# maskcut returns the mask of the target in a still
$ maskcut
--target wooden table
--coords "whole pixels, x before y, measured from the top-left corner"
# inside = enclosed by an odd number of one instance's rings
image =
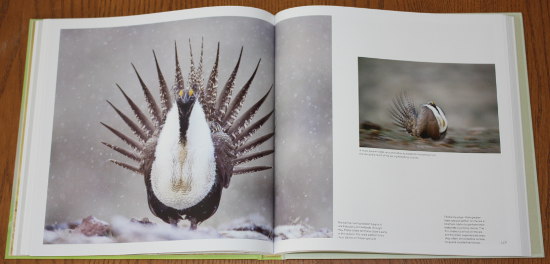
[[[515,1],[511,0],[486,1],[464,0],[455,1],[425,0],[330,1],[302,1],[298,0],[276,1],[223,1],[219,0],[205,1],[135,1],[113,0],[91,1],[82,0],[62,1],[3,0],[0,4],[0,115],[1,124],[0,149],[0,169],[3,173],[0,184],[0,213],[5,216],[0,219],[0,248],[2,252],[5,245],[16,149],[19,115],[26,49],[28,23],[30,18],[67,18],[121,16],[165,11],[215,5],[242,5],[260,8],[274,13],[287,8],[305,5],[338,5],[402,11],[446,13],[503,12],[522,12],[524,17],[526,47],[535,143],[541,208],[545,247],[545,251],[550,254],[549,228],[550,198],[549,185],[550,157],[550,1],[546,0]],[[449,263],[467,262],[472,263],[550,263],[550,256],[543,259],[496,259],[434,260],[374,260],[378,263],[438,263],[442,262]],[[180,263],[182,260],[144,260],[140,261],[130,260],[10,260],[6,263],[142,263]],[[341,263],[359,263],[367,260],[313,260],[306,263],[328,262]],[[236,261],[224,260],[217,263],[238,263],[254,261]],[[186,261],[196,263],[205,261]]]

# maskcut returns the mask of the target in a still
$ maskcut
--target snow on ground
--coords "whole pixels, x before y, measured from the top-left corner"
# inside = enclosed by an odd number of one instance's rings
[[[243,231],[228,230],[224,231],[220,231],[220,235],[225,238],[245,239],[266,240],[271,240],[269,237],[261,233],[259,233],[255,231]]]
[[[332,232],[330,229],[324,228],[316,230],[311,226],[305,223],[296,223],[294,224],[277,226],[275,229],[275,240],[297,239],[300,238],[332,238]]]
[[[273,236],[273,230],[267,221],[261,215],[249,215],[251,216],[236,219],[229,223],[221,225],[217,228],[199,225],[196,230],[190,230],[188,225],[184,222],[177,227],[164,223],[152,223],[146,218],[141,220],[131,219],[119,216],[113,218],[110,223],[98,219],[92,216],[87,217],[79,221],[45,226],[43,243],[48,244],[77,244],[100,243],[133,242],[176,240],[223,238],[231,238],[265,240],[271,240]]]
[[[73,230],[69,229],[60,229],[52,231],[45,230],[43,242],[46,244],[89,244],[108,243],[117,242],[113,238],[105,236],[87,236],[83,234],[78,232],[74,232]]]
[[[256,233],[256,235],[260,235],[264,238],[257,238],[263,240],[271,240],[273,237],[273,231],[270,223],[266,221],[264,217],[258,214],[253,214],[246,217],[238,218],[227,224],[220,225],[219,229],[228,231],[222,231],[222,234],[227,237],[236,238],[240,238],[239,235]],[[240,231],[243,234],[239,234]]]
[[[172,240],[202,239],[213,238],[220,238],[220,236],[215,229],[208,227],[203,227],[199,226],[196,230],[191,230],[187,227],[177,227],[164,223],[157,223],[155,224],[151,223],[143,224],[136,221],[130,221],[126,218],[122,217],[115,217],[112,222],[113,237],[115,237],[117,242],[155,241]]]

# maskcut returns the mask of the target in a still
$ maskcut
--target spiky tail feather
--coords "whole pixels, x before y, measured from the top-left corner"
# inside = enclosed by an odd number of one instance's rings
[[[241,48],[237,62],[232,72],[219,95],[217,94],[218,80],[218,70],[220,47],[218,42],[215,61],[208,79],[206,87],[204,87],[203,66],[203,43],[201,42],[199,65],[195,67],[190,43],[190,60],[189,87],[197,87],[200,101],[203,107],[212,131],[223,132],[231,137],[235,155],[231,163],[235,166],[272,154],[274,150],[267,150],[251,153],[255,149],[272,138],[275,134],[271,133],[259,137],[249,142],[250,138],[269,120],[273,113],[272,111],[251,124],[256,114],[272,90],[273,86],[249,108],[240,114],[242,106],[260,64],[261,59],[246,83],[238,92],[236,96],[232,98],[236,77],[240,64],[244,48]],[[153,137],[159,136],[157,132],[161,129],[167,114],[172,105],[172,96],[176,96],[179,91],[186,88],[178,57],[176,42],[174,43],[176,68],[174,84],[170,91],[162,74],[155,52],[153,54],[159,82],[160,105],[155,99],[134,65],[132,65],[145,97],[147,116],[117,83],[116,85],[126,100],[137,120],[137,124],[115,106],[108,101],[111,106],[138,139],[137,141],[108,125],[100,123],[131,147],[132,151],[102,141],[102,144],[136,162],[138,162],[139,168],[123,162],[112,159],[112,163],[139,174],[144,174],[149,169],[144,167],[144,164],[152,164],[145,160],[153,157],[143,157],[142,152]],[[256,172],[271,169],[269,166],[255,166],[251,167],[234,167],[232,175]]]
[[[409,133],[412,134],[414,127],[416,123],[417,115],[417,111],[414,105],[414,103],[406,93],[406,92],[402,91],[398,96],[394,97],[392,107],[390,110],[391,115],[395,125],[405,130]]]

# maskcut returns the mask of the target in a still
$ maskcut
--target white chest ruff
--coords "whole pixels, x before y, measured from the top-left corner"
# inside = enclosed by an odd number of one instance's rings
[[[443,111],[442,110],[439,106],[434,106],[436,107],[435,109],[432,105],[426,104],[422,105],[424,106],[431,110],[435,117],[437,121],[439,129],[439,132],[442,133],[446,131],[448,123]]]
[[[214,148],[210,133],[210,130],[202,108],[198,102],[195,102],[190,116],[189,125],[187,132],[187,142],[185,146],[180,143],[179,132],[179,127],[178,107],[174,105],[167,115],[165,123],[160,133],[155,151],[155,160],[153,163],[150,177],[153,192],[160,201],[166,205],[179,210],[188,208],[193,206],[200,202],[208,193],[213,185],[215,180],[215,165]]]

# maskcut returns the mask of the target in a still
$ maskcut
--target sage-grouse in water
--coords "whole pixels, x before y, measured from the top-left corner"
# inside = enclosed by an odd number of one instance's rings
[[[429,102],[420,106],[420,111],[417,110],[413,101],[409,98],[404,91],[394,98],[392,107],[390,111],[395,124],[399,127],[405,130],[412,136],[422,138],[430,138],[434,140],[441,140],[446,136],[448,123],[443,110],[432,101]]]
[[[273,133],[262,135],[251,140],[260,127],[272,117],[273,111],[253,122],[254,117],[266,99],[272,87],[248,109],[241,111],[242,106],[256,74],[261,60],[257,64],[254,71],[240,90],[233,96],[235,81],[241,60],[243,49],[241,49],[236,65],[218,95],[218,68],[220,53],[219,42],[215,60],[205,86],[203,72],[203,43],[197,68],[194,63],[190,43],[190,71],[185,84],[175,46],[175,84],[169,89],[153,51],[159,83],[160,101],[156,101],[148,87],[132,64],[144,94],[147,107],[143,109],[134,102],[117,83],[118,88],[124,97],[136,118],[137,123],[111,103],[107,101],[133,133],[131,137],[106,124],[100,123],[126,143],[131,149],[125,148],[102,142],[106,146],[132,160],[132,164],[125,161],[110,159],[112,163],[144,176],[149,208],[153,214],[166,222],[176,226],[180,220],[186,219],[190,221],[190,227],[193,231],[199,224],[213,215],[218,208],[223,188],[228,188],[232,175],[251,173],[271,169],[267,166],[240,166],[248,162],[272,154],[273,150],[252,152],[259,146],[273,137]]]

